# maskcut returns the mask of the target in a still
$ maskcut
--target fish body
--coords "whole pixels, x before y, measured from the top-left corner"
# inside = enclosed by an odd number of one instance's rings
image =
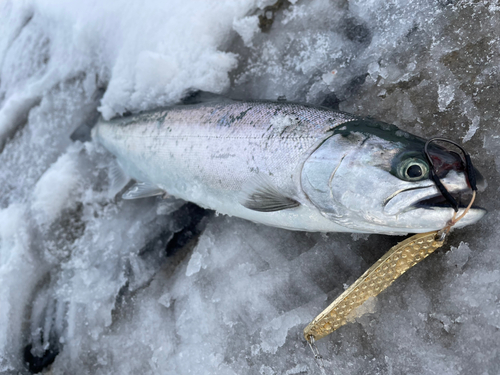
[[[92,131],[93,137],[114,154],[123,170],[139,183],[123,195],[127,199],[165,193],[229,215],[273,226],[295,230],[330,232],[396,233],[423,232],[442,228],[451,217],[452,209],[444,207],[416,207],[411,204],[440,194],[428,177],[414,181],[403,181],[395,175],[393,162],[405,152],[411,152],[414,158],[423,164],[423,140],[389,125],[321,107],[285,102],[250,102],[221,99],[155,110],[108,121],[100,120]],[[449,168],[446,175],[454,190],[463,191],[468,188],[462,171]],[[477,221],[485,212],[479,208],[465,218],[464,225]],[[448,163],[457,162],[455,155],[446,155],[446,151],[438,150]],[[425,212],[430,220],[422,216]]]

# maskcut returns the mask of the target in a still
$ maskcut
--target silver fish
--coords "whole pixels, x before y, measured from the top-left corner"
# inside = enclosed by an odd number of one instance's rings
[[[452,208],[443,203],[439,192],[429,177],[429,165],[423,153],[425,140],[385,123],[358,117],[321,107],[286,102],[242,101],[219,99],[161,109],[106,121],[100,120],[92,130],[92,136],[114,155],[126,174],[138,182],[122,196],[129,199],[168,194],[226,214],[273,226],[294,230],[332,232],[383,233],[389,234],[419,233],[442,229],[452,216]],[[469,190],[461,157],[438,146],[431,146],[431,152],[437,172],[443,183],[452,194],[459,195]],[[457,226],[463,226],[477,222],[487,211],[474,207]],[[484,181],[480,177],[479,185],[484,187]]]

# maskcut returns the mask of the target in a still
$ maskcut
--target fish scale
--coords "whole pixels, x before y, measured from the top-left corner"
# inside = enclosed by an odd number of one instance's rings
[[[120,157],[134,153],[142,166],[149,161],[162,168],[164,172],[176,175],[187,172],[190,180],[201,179],[212,188],[236,192],[241,191],[243,183],[249,179],[257,172],[267,174],[278,188],[291,188],[291,176],[307,151],[325,137],[328,130],[354,118],[342,113],[335,113],[326,109],[288,104],[257,102],[244,103],[224,102],[223,103],[201,104],[188,108],[180,106],[152,113],[147,113],[129,118],[125,124],[120,125],[120,119],[98,125],[101,142],[109,149],[120,150]],[[302,120],[298,126],[291,126],[281,129],[271,124],[272,119],[281,116],[289,116],[293,114]]]

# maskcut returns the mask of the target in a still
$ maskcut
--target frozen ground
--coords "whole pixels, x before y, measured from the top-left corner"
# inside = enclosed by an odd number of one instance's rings
[[[479,197],[479,204],[489,209],[489,215],[475,226],[456,231],[445,248],[411,270],[375,300],[374,310],[317,343],[329,374],[499,374],[500,362],[500,270],[498,196],[500,164],[500,132],[498,127],[500,91],[500,6],[495,1],[401,0],[281,1],[271,7],[275,0],[209,1],[200,0],[83,2],[48,0],[1,0],[0,5],[0,289],[0,373],[19,374],[40,371],[53,374],[311,374],[320,373],[301,334],[308,322],[399,238],[377,235],[295,233],[253,224],[242,220],[218,216],[178,201],[112,199],[108,192],[111,155],[93,142],[72,142],[69,135],[81,124],[91,124],[99,112],[106,117],[174,103],[189,89],[200,89],[243,98],[286,98],[319,104],[324,103],[358,115],[370,115],[426,137],[442,135],[463,143],[489,181],[489,189]]]

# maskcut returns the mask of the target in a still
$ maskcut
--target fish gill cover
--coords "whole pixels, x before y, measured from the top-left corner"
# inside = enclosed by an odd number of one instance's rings
[[[176,103],[190,90],[203,90],[237,97],[274,100],[283,95],[289,100],[330,105],[362,117],[368,115],[423,137],[440,136],[463,142],[491,185],[478,202],[491,212],[480,223],[454,232],[447,248],[410,271],[377,299],[369,312],[318,344],[327,367],[340,373],[431,374],[497,373],[500,363],[498,348],[500,344],[498,198],[500,151],[499,117],[500,7],[493,1],[282,1],[131,1],[95,2],[7,0],[0,3],[0,212],[0,373],[40,372],[86,374],[285,374],[316,373],[318,369],[301,333],[305,325],[398,239],[377,235],[299,233],[256,225],[239,219],[211,215],[174,200],[121,201],[109,197],[111,156],[95,142],[71,142],[70,135],[81,124],[92,123],[98,110],[105,118]]]

